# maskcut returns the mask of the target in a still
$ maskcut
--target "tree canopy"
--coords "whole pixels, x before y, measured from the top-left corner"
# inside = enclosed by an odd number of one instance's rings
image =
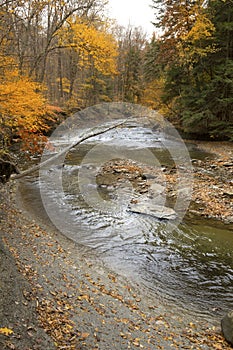
[[[199,135],[207,136],[233,139],[233,0],[190,1],[160,0],[151,0],[155,18],[155,33],[152,38],[148,39],[142,29],[130,26],[126,28],[112,23],[104,14],[105,0],[45,0],[0,0],[0,140],[2,148],[8,147],[12,140],[31,140],[25,144],[33,144],[38,135],[44,136],[56,118],[55,111],[81,109],[100,102],[121,101],[140,103],[160,111],[181,129]]]
[[[178,119],[180,125],[185,131],[209,135],[216,137],[223,137],[233,138],[233,5],[233,0],[188,1],[153,0],[154,9],[162,9],[158,16],[157,25],[162,26],[164,31],[159,41],[160,47],[160,53],[157,60],[157,64],[164,63],[163,73],[165,82],[162,97],[164,103],[172,106],[170,115],[171,119]]]

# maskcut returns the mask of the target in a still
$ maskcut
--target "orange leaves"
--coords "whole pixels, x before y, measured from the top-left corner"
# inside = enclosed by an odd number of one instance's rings
[[[202,39],[207,39],[205,38],[211,37],[215,29],[213,24],[209,19],[204,13],[199,13],[196,19],[196,21],[191,29],[183,38],[184,39],[190,41],[196,42]]]
[[[160,20],[160,24],[164,27],[165,31],[162,37],[162,52],[165,56],[165,58],[169,65],[171,61],[179,62],[181,64],[191,64],[200,58],[215,50],[211,39],[215,31],[215,28],[211,20],[210,15],[206,10],[206,8],[200,1],[188,2],[181,1],[179,2],[173,2],[165,1],[165,11]]]
[[[22,141],[23,148],[33,152],[40,152],[42,144],[46,141],[42,133],[43,132],[48,130],[50,125],[53,121],[56,111],[50,107],[46,108],[46,101],[42,95],[42,86],[39,84],[32,81],[25,76],[20,76],[18,71],[11,65],[0,70],[0,130],[3,135],[5,143],[10,143],[12,137],[19,136]]]
[[[142,101],[141,99],[142,104],[151,108],[155,110],[159,110],[162,114],[167,114],[168,110],[164,111],[165,105],[162,104],[162,95],[164,87],[165,81],[163,77],[159,78],[145,84],[145,88],[143,92]]]
[[[5,77],[6,81],[0,84],[0,99],[1,103],[0,112],[2,116],[8,117],[8,124],[11,126],[17,126],[21,124],[25,126],[35,124],[34,128],[37,127],[37,116],[42,116],[45,112],[45,101],[40,94],[35,91],[39,89],[39,85],[31,81],[25,77],[20,77],[19,75],[13,79],[11,75],[9,77],[8,75]]]
[[[224,194],[224,189],[228,188],[229,191],[229,184],[228,186],[219,182],[219,186],[216,186],[214,178],[205,174],[201,173],[195,173],[195,180],[193,192],[193,201],[199,205],[202,209],[202,215],[208,217],[208,216],[217,218],[221,219],[232,216],[232,209],[231,204],[228,198]]]
[[[86,332],[82,333],[81,332],[80,339],[80,340],[84,340],[89,337],[90,334]]]
[[[18,135],[20,136],[21,142],[21,149],[22,151],[26,151],[30,153],[37,153],[39,154],[43,152],[44,146],[45,145],[47,141],[47,137],[40,133],[36,133],[32,131],[31,132],[24,129],[20,129],[22,130],[19,130]]]

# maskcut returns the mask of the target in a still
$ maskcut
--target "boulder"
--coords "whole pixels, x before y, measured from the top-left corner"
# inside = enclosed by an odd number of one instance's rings
[[[224,317],[221,322],[221,325],[223,334],[227,341],[233,345],[233,310],[229,312],[224,316]]]
[[[175,220],[177,217],[177,215],[175,211],[171,208],[163,206],[156,205],[149,203],[142,203],[138,202],[140,203],[132,204],[130,205],[128,210],[131,212],[140,214],[149,215],[154,217],[158,219],[167,220]]]
[[[166,189],[165,187],[160,185],[161,184],[153,183],[149,188],[149,192],[155,195],[158,195],[164,192]]]

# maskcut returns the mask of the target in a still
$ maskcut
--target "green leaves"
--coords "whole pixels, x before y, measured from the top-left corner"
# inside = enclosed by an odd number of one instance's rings
[[[233,14],[232,1],[213,0],[209,2],[204,8],[201,1],[183,2],[177,2],[169,0],[160,1],[165,9],[160,18],[160,25],[164,24],[165,31],[162,37],[161,51],[163,55],[162,59],[167,63],[164,72],[165,80],[162,100],[166,103],[172,104],[174,109],[179,116],[181,126],[188,132],[206,134],[222,137],[232,137],[233,116]],[[177,24],[173,26],[173,16],[177,19]]]

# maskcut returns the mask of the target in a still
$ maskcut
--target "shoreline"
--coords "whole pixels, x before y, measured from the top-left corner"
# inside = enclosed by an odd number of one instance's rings
[[[193,171],[189,168],[190,177],[193,177],[193,186],[187,182],[189,174],[186,174],[184,180],[190,188],[184,188],[184,194],[181,193],[185,201],[185,190],[192,190],[192,195],[190,201],[184,220],[197,220],[199,216],[204,219],[216,221],[216,225],[227,225],[229,230],[233,230],[233,206],[231,203],[233,196],[233,144],[228,142],[223,143],[219,142],[214,143],[197,141],[198,142],[186,141],[208,154],[203,160],[197,159],[192,159],[192,163]],[[179,184],[179,177],[178,170],[173,166],[166,166],[160,165],[160,167],[141,166],[141,164],[134,161],[122,160],[112,160],[103,166],[97,178],[98,186],[111,189],[117,190],[124,181],[130,181],[133,185],[136,196],[132,199],[131,203],[136,204],[141,202],[140,195],[144,200],[150,198],[155,198],[160,196],[160,191],[165,194],[168,202],[168,207],[173,207],[175,201],[178,197],[177,184]],[[155,184],[155,190],[151,189]]]
[[[1,286],[4,298],[1,309],[1,327],[6,327],[13,330],[12,334],[8,336],[0,334],[0,344],[2,348],[22,350],[85,349],[107,349],[166,349],[170,348],[179,349],[233,349],[225,341],[221,334],[220,321],[213,317],[209,322],[199,316],[195,317],[184,310],[174,307],[148,295],[135,284],[123,277],[116,274],[91,258],[85,258],[80,254],[78,245],[51,228],[43,226],[37,222],[17,202],[14,184],[8,184],[0,188],[1,204],[1,220],[0,224],[1,240],[1,256],[5,263],[1,265]],[[13,292],[18,290],[18,294]]]
[[[229,229],[233,230],[233,207],[231,203],[233,196],[233,143],[227,142],[212,142],[196,141],[195,144],[201,149],[208,153],[212,154],[214,158],[209,158],[202,161],[194,161],[194,181],[193,196],[192,200],[196,205],[194,209],[190,208],[188,212],[200,215],[205,218],[210,219],[214,219],[223,223],[229,225]]]

